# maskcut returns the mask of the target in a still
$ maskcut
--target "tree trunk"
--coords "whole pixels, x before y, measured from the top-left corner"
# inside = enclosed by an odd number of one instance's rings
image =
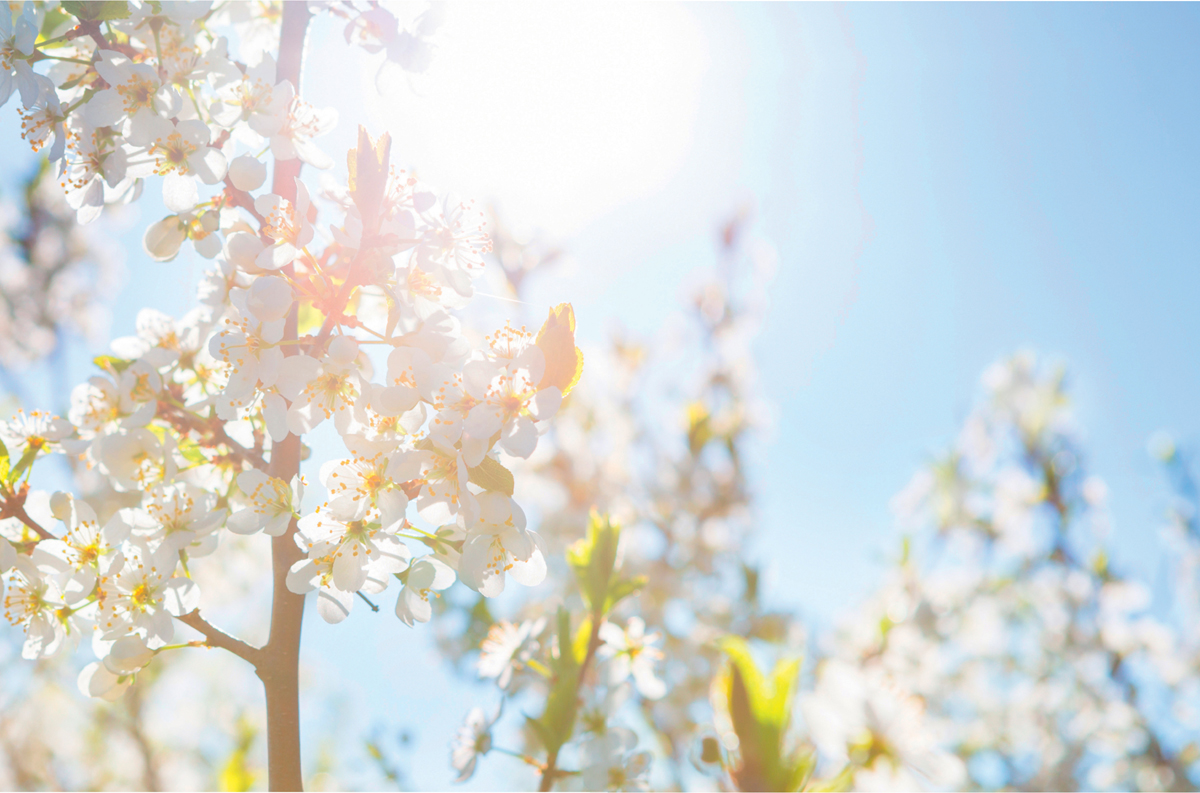
[[[286,533],[272,539],[273,599],[269,639],[258,667],[258,674],[264,685],[267,711],[268,785],[271,791],[299,791],[303,789],[301,757],[298,679],[299,653],[305,596],[292,593],[285,584],[290,566],[302,556],[294,537],[297,527],[294,518]],[[276,81],[290,80],[299,95],[305,35],[310,16],[306,2],[284,2]],[[272,448],[269,474],[289,483],[299,471],[301,445],[299,436],[289,434],[286,439]],[[273,192],[293,202],[296,198],[295,178],[299,175],[302,162],[295,160],[274,163]],[[284,340],[295,340],[297,336],[297,309],[294,304],[285,323]],[[295,353],[294,345],[285,345],[285,354]]]

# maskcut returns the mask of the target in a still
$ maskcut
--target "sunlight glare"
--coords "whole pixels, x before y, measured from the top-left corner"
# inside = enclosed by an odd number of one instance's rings
[[[376,91],[374,70],[367,73],[368,112],[393,134],[400,163],[418,165],[420,178],[483,200],[503,198],[502,211],[512,223],[566,236],[625,202],[645,196],[663,185],[678,169],[690,147],[708,57],[704,35],[690,11],[679,5],[641,4],[450,4],[430,72],[413,80],[382,78]]]

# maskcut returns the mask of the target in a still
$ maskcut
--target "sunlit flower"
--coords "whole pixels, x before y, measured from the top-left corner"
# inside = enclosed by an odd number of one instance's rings
[[[481,651],[477,666],[480,678],[495,678],[500,689],[507,689],[515,672],[522,668],[538,647],[537,638],[545,627],[545,617],[537,620],[526,620],[517,625],[503,620],[489,628],[488,634],[479,647]]]
[[[254,468],[240,473],[237,478],[237,485],[247,497],[249,504],[247,508],[231,513],[226,523],[229,530],[239,534],[252,534],[261,531],[270,536],[280,536],[286,532],[293,517],[298,515],[303,487],[302,481],[299,476],[295,477],[291,486]]]
[[[591,790],[624,791],[643,791],[649,789],[647,777],[651,761],[651,754],[645,751],[632,753],[637,744],[636,735],[627,729],[613,728],[600,735],[588,739],[580,746],[583,765],[582,782],[584,789]]]
[[[654,664],[664,658],[663,651],[653,646],[662,637],[656,633],[645,635],[645,622],[639,617],[631,617],[624,630],[612,622],[605,622],[600,628],[599,636],[605,642],[597,652],[598,657],[608,659],[609,679],[612,684],[620,684],[632,674],[639,693],[649,699],[660,699],[666,692],[665,683],[655,675]]]
[[[194,610],[199,604],[199,588],[190,578],[174,575],[179,562],[178,553],[165,547],[154,552],[141,545],[129,545],[120,562],[113,567],[113,573],[100,578],[101,597],[98,627],[105,639],[115,640],[132,633],[141,634],[150,647],[160,647],[170,642],[174,635],[173,616],[181,616]]]
[[[429,601],[431,594],[437,598],[437,592],[445,589],[454,583],[456,577],[453,569],[438,559],[426,557],[419,559],[412,564],[408,572],[405,585],[398,598],[396,608],[396,616],[411,628],[415,622],[428,622],[432,616],[432,607]]]
[[[500,715],[499,709],[493,717],[488,717],[481,708],[476,707],[470,711],[451,744],[451,766],[458,774],[455,782],[464,782],[473,775],[479,757],[485,755],[491,750],[492,744],[491,728]]]
[[[313,560],[330,559],[333,585],[344,592],[354,592],[363,588],[371,574],[382,575],[401,572],[407,568],[411,554],[406,545],[394,534],[362,520],[342,520],[319,507],[316,511],[301,518],[298,523],[297,541]]]
[[[4,443],[13,462],[27,454],[42,455],[56,452],[62,450],[60,442],[71,435],[74,429],[70,422],[42,411],[34,411],[27,414],[21,409],[10,421],[0,424],[0,438]]]
[[[20,93],[22,104],[26,107],[33,105],[43,87],[38,80],[27,58],[32,55],[37,34],[36,26],[23,14],[14,21],[11,12],[0,15],[0,107],[7,103],[15,87]]]
[[[478,495],[479,515],[478,520],[466,522],[467,536],[459,566],[460,579],[468,586],[487,597],[494,597],[504,590],[506,575],[511,575],[517,582],[526,586],[535,586],[543,581],[547,572],[546,563],[539,545],[540,539],[536,533],[526,529],[525,514],[512,499],[500,493],[486,492]]]

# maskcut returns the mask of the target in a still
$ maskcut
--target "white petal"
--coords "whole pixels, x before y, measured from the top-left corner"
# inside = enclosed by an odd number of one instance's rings
[[[381,511],[381,522],[383,531],[388,532],[397,531],[405,517],[408,504],[408,499],[404,492],[398,489],[381,492],[376,499]]]
[[[362,587],[366,580],[366,571],[363,563],[365,560],[361,549],[356,557],[352,555],[348,542],[340,551],[333,564],[333,580],[336,587],[344,592],[353,593]]]
[[[230,179],[236,188],[249,192],[256,190],[264,184],[266,177],[266,165],[253,156],[246,154],[234,159],[229,165],[228,172]]]
[[[501,447],[511,455],[522,458],[528,458],[536,448],[538,440],[538,433],[532,421],[527,416],[520,416],[508,423],[505,427],[500,442]]]
[[[173,172],[166,175],[163,182],[163,197],[164,205],[171,211],[176,213],[190,211],[198,202],[198,189],[194,178]]]
[[[562,402],[562,391],[556,386],[550,386],[538,392],[529,405],[530,412],[537,421],[547,420],[555,415]]]
[[[273,441],[277,443],[281,442],[288,436],[287,421],[287,406],[284,398],[277,393],[271,392],[264,397],[262,410],[268,433]]]
[[[227,237],[224,244],[225,256],[230,262],[240,269],[248,271],[257,271],[256,260],[264,249],[264,245],[258,236],[248,232],[235,232]]]
[[[227,171],[227,162],[225,156],[220,150],[209,147],[205,147],[192,154],[188,159],[189,170],[195,174],[206,184],[212,185],[223,181]]]
[[[437,590],[444,590],[453,584],[457,577],[453,568],[438,559],[427,559],[423,560],[434,568],[434,577],[429,588]]]
[[[306,355],[296,355],[285,358],[282,364],[275,385],[282,395],[291,400],[295,400],[306,386],[315,379],[320,370],[320,364],[316,359]]]
[[[176,256],[186,236],[185,232],[177,216],[172,215],[148,227],[143,238],[144,250],[156,261],[169,261]]]
[[[264,276],[255,280],[249,291],[247,298],[247,308],[262,322],[272,322],[285,318],[294,301],[293,289],[285,279],[277,276]]]
[[[96,127],[115,126],[125,115],[122,98],[117,90],[111,88],[99,92],[90,99],[83,109],[84,119],[91,125]]]
[[[541,583],[546,578],[547,568],[545,560],[540,550],[535,549],[530,558],[526,561],[514,560],[509,572],[518,583],[527,586],[535,586]]]
[[[198,586],[191,579],[177,577],[171,579],[163,586],[164,606],[167,612],[174,616],[182,616],[196,609],[199,605],[200,591]]]
[[[315,588],[319,575],[316,564],[311,559],[302,559],[292,565],[286,579],[286,583],[288,590],[296,594],[305,594]]]
[[[335,589],[321,589],[318,594],[318,613],[327,623],[334,624],[341,622],[350,612],[353,602],[353,593],[342,592]]]
[[[266,515],[253,509],[244,509],[231,514],[226,522],[226,527],[235,534],[244,535],[254,534],[262,529]]]

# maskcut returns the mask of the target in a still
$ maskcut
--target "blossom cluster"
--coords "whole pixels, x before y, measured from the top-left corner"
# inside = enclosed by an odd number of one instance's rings
[[[296,593],[316,592],[317,612],[330,623],[345,619],[357,596],[376,595],[398,580],[397,617],[409,626],[431,619],[431,600],[458,579],[487,598],[503,592],[507,579],[534,586],[547,574],[542,542],[513,498],[514,480],[504,461],[528,457],[582,371],[570,305],[556,306],[538,334],[506,324],[473,348],[455,312],[468,303],[490,247],[483,212],[391,168],[389,136],[373,140],[362,130],[349,158],[349,181],[314,196],[297,174],[299,163],[325,169],[333,163],[312,141],[334,125],[337,114],[305,103],[290,80],[280,80],[256,18],[238,19],[238,4],[180,3],[29,4],[0,19],[4,74],[0,101],[19,93],[24,135],[36,150],[48,146],[70,205],[86,223],[110,203],[135,199],[147,180],[159,181],[170,216],[148,227],[144,247],[155,259],[170,260],[186,242],[215,263],[202,279],[196,308],[179,319],[148,309],[137,315],[136,335],[114,340],[112,354],[96,359],[103,371],[74,389],[67,418],[24,412],[0,428],[0,556],[7,619],[25,632],[24,657],[48,658],[88,636],[99,661],[86,667],[79,684],[90,695],[115,699],[154,655],[177,645],[176,624],[182,621],[212,645],[233,642],[200,617],[201,594],[190,569],[235,535],[268,535],[296,544],[286,587]],[[80,462],[122,496],[119,508],[30,488],[35,463],[58,452]],[[346,452],[318,466],[325,499],[308,510],[298,466],[302,436],[329,422]],[[350,39],[378,42],[378,18],[338,3]],[[427,19],[403,34],[410,50],[432,27]],[[232,58],[222,25],[237,35],[246,63]],[[266,152],[276,163],[271,187],[266,189]]]
[[[950,455],[918,473],[892,505],[911,536],[899,561],[869,602],[844,624],[801,707],[821,753],[835,763],[860,758],[853,780],[860,787],[981,787],[1166,789],[1191,783],[1195,746],[1180,746],[1170,735],[1189,729],[1188,702],[1196,701],[1195,654],[1186,650],[1187,623],[1175,630],[1162,611],[1153,608],[1150,587],[1121,570],[1104,543],[1108,530],[1105,483],[1086,471],[1061,371],[1027,352],[993,365],[983,377],[984,398],[969,417]],[[1161,709],[1154,704],[1155,692],[1167,692],[1176,707]]]
[[[60,351],[68,338],[77,337],[96,342],[102,341],[109,320],[102,301],[112,294],[120,271],[120,260],[112,255],[105,235],[97,226],[83,227],[76,223],[76,213],[66,202],[49,165],[43,161],[19,185],[19,202],[9,198],[0,204],[0,336],[6,340],[0,347],[0,368],[17,369],[32,365]]]
[[[672,345],[643,345],[619,336],[609,349],[588,352],[591,377],[572,396],[535,454],[514,468],[538,514],[552,564],[564,550],[569,558],[594,505],[622,524],[622,570],[642,582],[635,595],[622,600],[599,624],[595,655],[579,683],[580,707],[570,740],[554,758],[553,767],[578,769],[579,777],[545,774],[548,744],[526,729],[523,752],[550,782],[566,789],[576,779],[586,789],[639,789],[666,784],[686,786],[695,773],[696,747],[707,726],[711,682],[724,660],[715,640],[732,632],[772,643],[797,640],[798,625],[789,614],[764,608],[758,594],[758,573],[746,556],[745,539],[753,524],[742,458],[747,437],[760,418],[749,346],[759,319],[773,252],[748,233],[749,216],[742,212],[720,230],[720,272],[697,289]],[[497,619],[487,605],[460,598],[440,606],[462,610],[464,619],[437,622],[442,650],[481,678],[495,680],[503,702],[518,701],[523,712],[549,714],[557,697],[553,671],[563,652],[554,627],[556,600],[536,599]],[[473,709],[452,749],[452,765],[463,776],[473,772],[479,756],[511,744],[501,710]],[[496,222],[493,237],[512,295],[524,299],[527,275],[552,267],[561,254],[537,241],[519,240]],[[594,623],[568,574],[560,591],[576,631]],[[695,384],[680,395],[679,383]]]

